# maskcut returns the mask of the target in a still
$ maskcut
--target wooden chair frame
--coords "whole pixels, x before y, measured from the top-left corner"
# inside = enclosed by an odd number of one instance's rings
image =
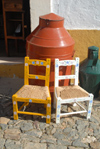
[[[79,69],[79,59],[78,57],[74,60],[63,60],[59,61],[59,59],[55,59],[55,81],[54,85],[55,83],[54,90],[54,101],[53,105],[55,109],[56,107],[56,123],[60,123],[60,117],[66,116],[69,115],[82,113],[87,112],[87,119],[90,119],[91,115],[92,106],[93,102],[93,94],[89,94],[88,92],[89,96],[85,97],[75,98],[67,99],[63,99],[62,101],[61,97],[57,97],[56,87],[60,86],[59,85],[59,80],[70,79],[75,79],[74,85],[78,85],[78,81]],[[67,104],[70,103],[75,103],[72,105],[76,105],[76,104],[80,106],[83,110],[81,111],[71,112],[65,113],[61,113],[61,104]],[[59,66],[70,66],[73,65],[75,66],[75,74],[73,75],[65,75],[59,76]],[[78,103],[78,102],[82,102],[83,101],[89,101],[88,110],[86,110],[83,106]]]
[[[36,79],[45,80],[45,86],[47,86],[48,88],[49,96],[46,100],[42,99],[27,98],[23,98],[17,97],[17,92],[12,96],[13,106],[13,115],[15,120],[19,119],[18,118],[18,114],[36,115],[42,116],[46,117],[46,123],[50,123],[51,119],[51,98],[49,90],[49,83],[50,69],[50,61],[51,61],[50,59],[46,59],[46,61],[42,60],[33,59],[29,59],[29,57],[25,57],[24,70],[24,85],[29,85],[29,79]],[[45,105],[46,107],[46,114],[39,113],[27,112],[21,111],[21,110],[23,107],[28,105],[30,103],[40,103]],[[45,76],[39,75],[37,75],[29,74],[29,65],[40,66],[45,66],[46,68],[46,74]],[[18,102],[24,102],[24,103],[18,110]]]

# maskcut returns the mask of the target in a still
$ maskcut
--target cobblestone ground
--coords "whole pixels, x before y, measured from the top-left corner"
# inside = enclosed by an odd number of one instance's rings
[[[81,149],[100,149],[100,100],[94,100],[92,112],[91,120],[87,121],[86,119],[86,115],[77,115],[64,118],[61,118],[61,123],[59,124],[55,124],[55,112],[52,108],[52,114],[51,121],[50,125],[45,123],[45,118],[37,117],[39,116],[34,116],[20,115],[18,120],[13,120],[12,111],[12,101],[11,97],[0,94],[0,149],[52,149],[76,149],[74,148]],[[29,105],[26,110],[28,111],[30,108],[31,112],[33,108],[37,113],[41,111],[45,112],[43,105]],[[72,110],[63,104],[62,108],[62,112],[66,111],[67,109]],[[78,109],[77,105],[74,109]]]

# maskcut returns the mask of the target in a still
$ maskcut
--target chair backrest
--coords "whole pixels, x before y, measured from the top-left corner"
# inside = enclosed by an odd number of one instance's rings
[[[75,79],[75,81],[74,85],[78,85],[78,81],[79,69],[79,58],[77,57],[76,56],[75,60],[63,60],[59,61],[59,59],[55,59],[55,87],[58,87],[59,85],[59,80],[71,79]],[[59,67],[62,66],[71,66],[74,65],[75,67],[75,71],[74,75],[59,75]]]
[[[51,60],[47,58],[45,62],[45,60],[32,59],[28,59],[30,58],[26,56],[25,58],[24,71],[24,83],[25,85],[29,85],[29,79],[36,79],[45,80],[45,86],[49,86],[49,82],[50,70],[50,64]],[[37,74],[33,75],[35,74],[29,74],[29,65],[38,66],[45,66],[46,68],[46,72],[45,76],[41,75],[35,75]]]

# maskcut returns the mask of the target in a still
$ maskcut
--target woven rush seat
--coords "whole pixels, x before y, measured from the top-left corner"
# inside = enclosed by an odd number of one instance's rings
[[[89,93],[87,92],[79,86],[75,85],[77,86],[62,86],[56,87],[57,96],[62,98],[63,99],[76,98],[84,97],[88,97],[89,95]]]
[[[49,94],[48,87],[46,86],[40,86],[28,85],[24,85],[17,93],[17,97],[25,98],[29,98],[42,99],[46,100],[47,98],[48,96],[49,98]]]

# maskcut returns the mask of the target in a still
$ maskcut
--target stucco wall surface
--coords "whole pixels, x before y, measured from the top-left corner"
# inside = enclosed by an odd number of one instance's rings
[[[57,14],[65,18],[65,24],[64,24],[66,29],[100,29],[100,0],[51,0],[51,10],[52,12]]]
[[[85,59],[87,58],[88,54],[88,47],[92,46],[96,46],[99,47],[99,59],[100,57],[100,30],[67,30],[71,36],[74,40],[75,42],[75,47],[74,45],[75,52],[74,57],[78,57],[80,58],[80,62],[81,62]]]
[[[30,21],[31,19],[31,31],[32,31],[36,28],[39,23],[39,16],[44,15],[50,13],[51,8],[50,1],[51,0],[30,0],[30,16],[31,14],[30,18],[31,17]]]
[[[20,78],[24,78],[24,64],[20,64],[12,65],[14,64],[10,65],[4,64],[0,64],[0,77],[4,77],[17,78],[15,77]]]

